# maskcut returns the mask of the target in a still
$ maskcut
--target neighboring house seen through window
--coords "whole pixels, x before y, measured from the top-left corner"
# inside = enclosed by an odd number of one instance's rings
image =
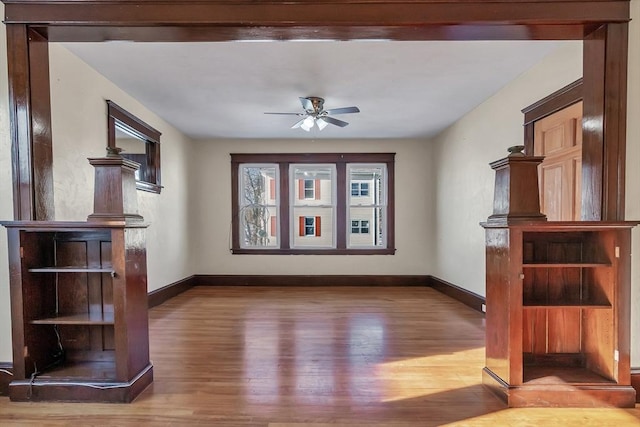
[[[232,154],[233,207],[232,253],[253,253],[286,254],[291,253],[336,254],[391,254],[395,253],[393,228],[394,220],[393,198],[394,154],[326,154]]]

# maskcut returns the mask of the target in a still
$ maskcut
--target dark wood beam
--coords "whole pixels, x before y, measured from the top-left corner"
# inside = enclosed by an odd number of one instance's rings
[[[627,44],[628,24],[610,24],[603,26],[585,38],[584,44],[583,75],[584,92],[583,97],[583,140],[582,193],[590,197],[583,197],[582,210],[582,220],[624,220],[625,171],[626,139]]]
[[[54,218],[50,99],[48,41],[36,32],[23,25],[7,25],[9,92],[12,148],[14,206],[14,218],[24,220],[49,220]]]
[[[94,41],[117,40],[160,41],[244,40],[261,39],[289,40],[294,39],[333,39],[340,40],[363,39],[416,40],[523,39],[580,39],[603,23],[626,22],[629,18],[629,2],[625,0],[566,0],[562,1],[496,0],[489,2],[477,0],[360,0],[327,0],[319,2],[277,0],[266,2],[215,0],[170,1],[160,0],[127,1],[123,0],[45,1],[5,0],[5,22],[39,26],[51,41]]]

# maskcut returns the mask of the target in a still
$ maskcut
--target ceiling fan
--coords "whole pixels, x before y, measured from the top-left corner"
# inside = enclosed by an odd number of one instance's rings
[[[329,123],[341,127],[346,127],[349,123],[330,116],[333,115],[355,113],[360,113],[359,108],[354,106],[324,110],[324,98],[309,96],[311,97],[299,97],[300,101],[305,112],[295,113],[289,113],[267,112],[264,114],[289,115],[294,115],[303,117],[290,128],[301,128],[308,132],[317,124],[318,130],[323,130]]]

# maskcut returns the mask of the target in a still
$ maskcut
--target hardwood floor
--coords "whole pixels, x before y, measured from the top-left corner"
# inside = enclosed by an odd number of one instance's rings
[[[445,425],[491,426],[613,426],[640,425],[640,409],[508,409],[481,385],[481,370],[484,365],[484,338],[483,317],[471,309],[429,288],[298,287],[274,288],[246,287],[196,287],[150,310],[151,357],[154,364],[155,382],[131,404],[15,403],[0,397],[0,425],[118,425],[186,426],[191,425],[291,427],[306,426],[422,426]]]

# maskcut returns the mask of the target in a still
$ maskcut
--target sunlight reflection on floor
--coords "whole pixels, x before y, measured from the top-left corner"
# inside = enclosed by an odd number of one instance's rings
[[[455,352],[382,363],[378,364],[375,369],[375,377],[383,388],[382,402],[389,402],[431,395],[451,388],[456,380],[461,380],[461,386],[466,387],[482,383],[481,372],[476,372],[471,378],[462,374],[457,375],[455,379],[451,379],[451,366],[463,361],[467,361],[484,357],[484,347]]]

